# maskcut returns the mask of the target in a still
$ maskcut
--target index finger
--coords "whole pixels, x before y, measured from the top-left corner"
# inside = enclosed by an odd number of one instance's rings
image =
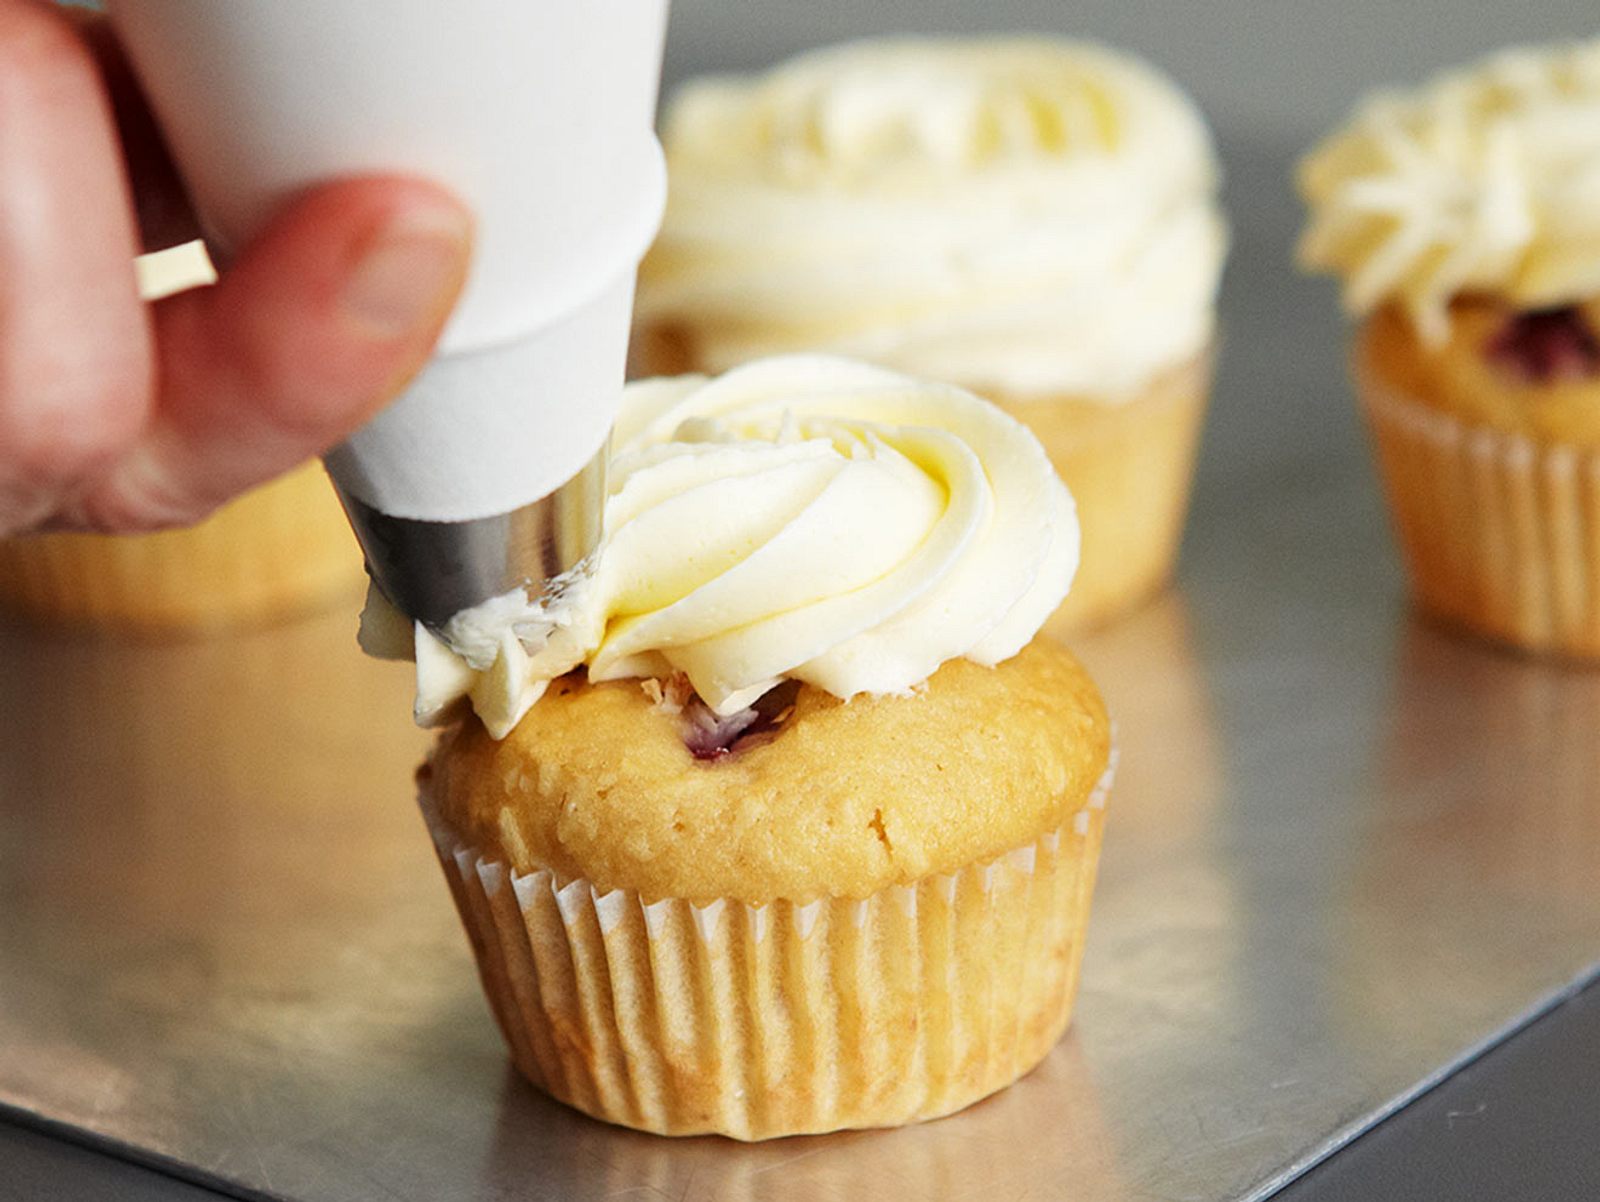
[[[144,251],[159,251],[201,237],[201,230],[184,186],[134,72],[108,20],[102,14],[79,8],[62,8],[61,12],[71,23],[97,63],[110,100]]]
[[[0,0],[0,164],[5,165],[0,198],[0,450],[0,525],[16,527],[37,519],[36,509],[71,489],[126,448],[141,431],[149,410],[153,364],[147,315],[136,294],[133,264],[136,242],[122,169],[102,83],[90,54],[52,6],[28,0]]]

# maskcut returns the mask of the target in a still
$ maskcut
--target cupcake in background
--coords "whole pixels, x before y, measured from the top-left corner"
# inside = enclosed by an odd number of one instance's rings
[[[1461,627],[1526,649],[1589,657],[1600,655],[1600,287],[1600,42],[1506,52],[1413,90],[1376,95],[1302,163],[1298,182],[1311,214],[1299,251],[1304,266],[1343,276],[1345,305],[1358,318],[1353,367],[1414,595],[1423,611]]]
[[[196,240],[161,251],[139,255],[134,262],[138,290],[143,300],[152,301],[216,282],[216,273],[203,242]]]
[[[362,557],[321,465],[313,461],[229,503],[194,527],[129,536],[76,533],[39,534],[0,540],[0,607],[42,621],[150,632],[177,632],[274,620],[357,597],[364,578]],[[136,260],[141,296],[154,300],[216,279],[201,243],[194,242]]]
[[[1072,501],[1033,435],[994,407],[959,389],[832,357],[790,356],[750,363],[721,377],[650,380],[625,392],[598,570],[544,606],[512,593],[452,621],[449,644],[398,622],[376,595],[362,624],[365,647],[417,658],[419,718],[431,721],[474,710],[444,732],[420,776],[421,800],[493,1008],[520,1071],[552,1096],[602,1119],[665,1134],[716,1132],[744,1139],[903,1123],[950,1114],[1034,1068],[1067,1027],[1077,989],[1111,762],[1109,722],[1097,690],[1076,660],[1037,630],[1067,592],[1079,551]]]
[[[1053,630],[1083,629],[1157,592],[1174,568],[1211,372],[1215,294],[1226,246],[1211,139],[1197,110],[1169,79],[1139,60],[1087,43],[1035,38],[866,41],[809,53],[758,77],[694,80],[677,93],[663,124],[671,188],[662,234],[640,269],[634,373],[719,372],[759,355],[814,349],[854,356],[970,389],[995,402],[1035,430],[1077,500],[1083,540],[1082,570]]]

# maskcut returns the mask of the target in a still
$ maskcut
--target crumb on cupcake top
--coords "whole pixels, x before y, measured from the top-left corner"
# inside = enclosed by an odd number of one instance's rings
[[[808,901],[818,897],[858,897],[1001,855],[1057,829],[1090,802],[1109,759],[1109,727],[1101,699],[1080,665],[1056,644],[1039,639],[994,669],[958,659],[946,663],[914,698],[864,698],[848,703],[804,684],[769,727],[708,761],[685,739],[684,717],[641,681],[586,682],[579,675],[558,682],[508,738],[496,742],[477,723],[465,722],[444,733],[431,761],[429,794],[443,819],[464,840],[524,873],[550,867],[562,881],[584,877],[601,891],[624,886],[655,898]]]
[[[1344,276],[1344,304],[1362,316],[1386,304],[1398,306],[1432,347],[1449,341],[1452,300],[1473,295],[1492,297],[1523,311],[1574,305],[1600,295],[1600,40],[1583,43],[1502,52],[1468,69],[1447,73],[1414,90],[1382,92],[1363,102],[1348,126],[1329,137],[1301,163],[1297,182],[1311,214],[1299,251],[1304,266]]]

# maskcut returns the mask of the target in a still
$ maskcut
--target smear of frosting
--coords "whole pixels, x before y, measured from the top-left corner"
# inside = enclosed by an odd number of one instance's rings
[[[1343,275],[1345,306],[1358,315],[1391,300],[1404,306],[1425,338],[1436,343],[1447,337],[1450,299],[1469,291],[1498,294],[1522,309],[1546,308],[1600,294],[1600,40],[1583,44],[1503,52],[1469,69],[1445,74],[1416,90],[1378,94],[1360,107],[1349,125],[1323,142],[1301,164],[1298,182],[1311,214],[1299,251],[1305,266]]]
[[[416,657],[418,721],[438,721],[466,698],[495,737],[504,737],[555,677],[585,663],[591,680],[684,677],[717,716],[739,712],[784,679],[803,681],[839,696],[906,693],[953,657],[994,665],[1023,648],[1066,594],[1078,559],[1078,527],[1072,501],[1031,432],[994,407],[959,389],[832,357],[792,356],[758,361],[714,379],[697,376],[645,381],[628,387],[616,433],[604,534],[594,568],[537,605],[518,591],[457,616],[441,640],[419,624],[411,628],[374,594],[362,619],[362,646],[374,655]]]
[[[1214,300],[1227,234],[1216,203],[1218,174],[1208,132],[1196,109],[1166,77],[1133,58],[1087,44],[1043,38],[867,41],[814,52],[756,78],[708,78],[685,85],[669,108],[664,130],[671,191],[662,233],[641,269],[637,304],[641,319],[683,326],[706,365],[718,371],[766,353],[824,349],[1012,396],[1082,394],[1110,400],[1132,396],[1156,374],[1199,353],[1212,337]]]

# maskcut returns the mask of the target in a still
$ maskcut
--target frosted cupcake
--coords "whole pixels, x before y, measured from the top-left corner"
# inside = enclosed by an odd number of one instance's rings
[[[364,576],[361,556],[322,466],[314,461],[234,501],[193,527],[133,536],[66,533],[35,535],[0,541],[0,606],[39,621],[152,633],[178,633],[271,621],[360,598]]]
[[[1078,501],[1084,564],[1056,628],[1084,627],[1142,600],[1169,578],[1176,557],[1209,380],[1215,293],[1227,239],[1216,201],[1218,175],[1208,133],[1196,109],[1168,79],[1135,58],[1056,38],[868,41],[804,55],[760,77],[703,79],[681,89],[664,121],[671,190],[662,234],[641,268],[635,346],[639,372],[720,371],[758,355],[815,348],[855,356],[976,390],[1033,428]]]
[[[837,359],[795,356],[754,363],[710,382],[698,376],[632,385],[624,403],[599,573],[544,610],[513,596],[457,619],[447,644],[373,606],[363,627],[369,650],[416,650],[421,720],[440,720],[469,702],[476,713],[445,730],[420,778],[423,803],[496,1015],[520,1070],[551,1095],[603,1119],[666,1134],[718,1132],[744,1139],[902,1123],[950,1113],[1006,1085],[1042,1059],[1070,1019],[1101,836],[1109,747],[1108,722],[1096,689],[1069,654],[1035,633],[1066,592],[1078,555],[1072,503],[1034,437],[995,408],[960,390]]]
[[[1425,612],[1519,647],[1582,656],[1600,655],[1600,316],[1600,43],[1507,52],[1409,92],[1378,95],[1302,163],[1299,184],[1312,213],[1300,250],[1305,265],[1344,276],[1346,306],[1361,320],[1353,367],[1416,599]]]
[[[359,596],[364,573],[360,553],[322,466],[313,461],[231,503],[193,527],[136,536],[64,533],[0,540],[0,606],[37,620],[150,632],[176,632],[273,620]],[[215,280],[201,244],[194,243],[138,259],[140,293],[150,300]]]

